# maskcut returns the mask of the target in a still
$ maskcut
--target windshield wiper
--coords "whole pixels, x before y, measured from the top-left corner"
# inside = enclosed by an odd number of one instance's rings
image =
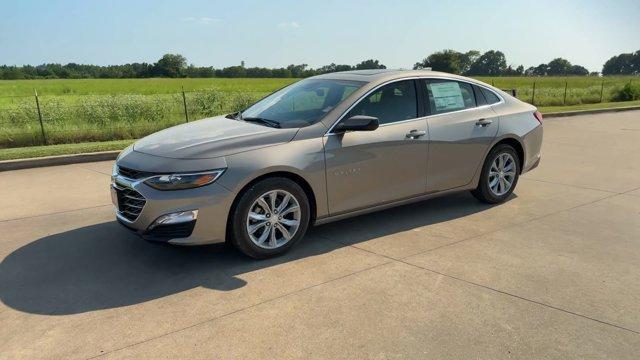
[[[230,119],[239,120],[243,120],[241,112],[234,112],[236,113],[231,113],[226,115],[225,118]]]
[[[281,127],[280,123],[276,121],[258,117],[242,117],[239,119],[241,119],[248,122],[253,122],[261,124],[275,128],[281,128]]]

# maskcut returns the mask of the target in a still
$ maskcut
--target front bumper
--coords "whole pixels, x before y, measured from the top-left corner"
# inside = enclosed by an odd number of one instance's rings
[[[172,191],[163,191],[157,190],[139,181],[128,179],[118,175],[113,175],[111,186],[112,200],[114,204],[117,220],[123,225],[145,239],[181,245],[197,245],[224,242],[227,220],[233,197],[230,191],[215,183],[198,188]],[[137,216],[122,213],[118,207],[118,195],[116,189],[133,189],[144,198],[143,205]],[[163,215],[190,210],[198,210],[197,219],[189,222],[151,227],[155,221]]]

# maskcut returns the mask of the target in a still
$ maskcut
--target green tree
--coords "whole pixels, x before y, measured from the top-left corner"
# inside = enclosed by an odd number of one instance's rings
[[[502,75],[509,76],[521,76],[523,75],[525,71],[523,66],[521,65],[520,65],[514,69],[513,67],[509,65],[504,71]]]
[[[12,80],[23,79],[25,78],[24,74],[21,69],[21,68],[14,66],[3,66],[0,70],[1,79],[8,80]]]
[[[479,51],[475,50],[471,50],[463,54],[462,52],[460,55],[459,63],[460,73],[462,74],[466,74],[468,73],[470,69],[472,64],[477,61],[481,54]]]
[[[602,72],[603,75],[640,75],[640,49],[634,53],[625,53],[614,56],[605,62]]]
[[[232,67],[227,67],[220,70],[216,70],[216,76],[218,77],[231,78],[241,78],[246,77],[246,68],[245,68],[241,66],[230,66]]]
[[[175,78],[178,77],[182,77],[187,64],[187,61],[185,57],[179,54],[165,54],[158,62],[154,64],[154,75],[158,76]]]
[[[359,70],[370,69],[386,69],[386,65],[381,64],[378,60],[370,59],[361,62],[355,66],[355,69]]]
[[[292,64],[286,67],[286,69],[290,71],[292,77],[297,78],[303,77],[305,71],[308,66],[307,64],[303,64],[297,65]]]
[[[572,65],[570,69],[569,70],[568,74],[573,75],[584,76],[589,75],[589,71],[585,67],[578,65]]]
[[[535,67],[531,67],[526,70],[525,73],[526,76],[546,76],[548,72],[548,64],[543,63]]]
[[[279,68],[277,69],[273,69],[272,72],[272,76],[275,78],[288,78],[292,77],[291,71],[285,68]]]
[[[355,69],[351,65],[330,63],[331,64],[320,67],[315,71],[319,74],[329,73],[336,72],[345,71],[349,71]]]
[[[421,69],[430,68],[434,71],[439,71],[457,74],[461,74],[461,66],[460,62],[462,53],[449,49],[439,51],[431,54],[420,62],[416,63],[413,68],[416,69]]]
[[[477,59],[470,67],[468,73],[470,75],[479,75],[498,76],[504,74],[507,68],[507,65],[505,55],[500,51],[490,50],[481,55]]]
[[[557,76],[558,75],[566,75],[570,72],[572,65],[568,60],[561,58],[555,58],[547,64],[547,75]]]

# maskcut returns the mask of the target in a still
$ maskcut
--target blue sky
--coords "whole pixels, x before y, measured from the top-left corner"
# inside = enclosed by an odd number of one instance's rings
[[[163,54],[169,52],[182,53],[193,65],[222,67],[239,64],[242,59],[249,66],[281,67],[293,63],[306,63],[314,67],[334,62],[352,64],[368,58],[376,58],[391,68],[408,68],[431,52],[447,48],[461,51],[498,49],[506,53],[508,64],[532,66],[559,56],[597,72],[611,55],[640,50],[640,0],[584,1],[466,1],[389,0],[349,1],[320,0],[310,1],[223,1],[105,0],[101,1],[79,0],[9,0],[2,5],[0,15],[0,64],[22,65],[48,62],[106,64],[118,64],[130,62],[154,62]]]

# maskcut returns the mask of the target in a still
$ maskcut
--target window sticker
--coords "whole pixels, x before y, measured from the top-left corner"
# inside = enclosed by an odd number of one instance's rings
[[[431,91],[434,99],[435,107],[436,112],[457,110],[465,108],[465,105],[461,89],[457,82],[439,82],[430,84]]]

